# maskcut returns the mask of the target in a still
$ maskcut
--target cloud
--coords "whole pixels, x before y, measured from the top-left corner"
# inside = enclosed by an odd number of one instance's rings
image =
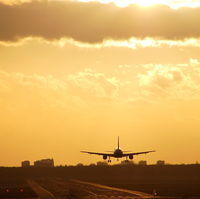
[[[190,59],[188,64],[167,65],[163,65],[157,64],[155,65],[151,64],[143,66],[146,70],[142,73],[138,74],[139,85],[142,89],[146,96],[162,97],[167,98],[181,98],[186,99],[199,98],[200,96],[200,64],[199,60],[194,59]]]
[[[27,2],[31,2],[33,0],[0,0],[0,2],[8,5],[19,4]]]
[[[68,83],[70,84],[71,92],[75,94],[80,94],[84,97],[92,99],[95,98],[113,99],[117,96],[118,86],[118,80],[114,77],[110,78],[106,77],[106,75],[102,73],[98,73],[90,69],[85,69],[84,71],[69,75],[68,78]]]
[[[0,45],[7,47],[16,47],[24,45],[32,41],[34,41],[47,44],[49,45],[53,45],[61,48],[66,46],[67,45],[72,45],[81,48],[97,48],[95,49],[106,48],[114,47],[117,48],[128,48],[132,49],[145,48],[151,47],[152,48],[163,48],[180,47],[184,48],[185,47],[200,47],[200,38],[189,38],[181,40],[170,40],[154,38],[142,38],[144,39],[136,38],[132,38],[124,40],[116,40],[110,39],[102,41],[102,43],[86,43],[67,38],[63,38],[54,40],[47,40],[43,38],[39,37],[26,37],[24,38],[19,40],[13,41],[0,41]]]
[[[58,108],[74,110],[85,107],[89,103],[91,104],[107,102],[116,100],[118,88],[118,83],[117,79],[113,77],[109,78],[105,74],[96,72],[89,69],[84,69],[86,70],[71,74],[62,79],[49,75],[45,76],[36,74],[29,75],[21,73],[8,73],[4,71],[0,71],[0,107],[3,103],[4,108],[7,107],[15,110],[17,106],[17,108],[21,109],[29,107],[38,107],[42,109],[47,109]]]
[[[22,110],[28,107],[32,109],[36,108],[40,108],[41,110],[58,108],[64,110],[77,110],[94,106],[102,107],[100,105],[126,105],[131,104],[131,106],[137,102],[141,101],[151,103],[156,103],[161,100],[162,102],[169,99],[183,99],[185,100],[200,99],[200,61],[192,58],[187,63],[172,65],[153,64],[133,66],[131,65],[121,65],[116,69],[118,70],[115,76],[109,76],[102,72],[87,69],[74,73],[69,74],[63,78],[59,78],[51,75],[46,75],[33,74],[29,75],[21,73],[9,73],[4,71],[0,71],[0,107],[15,110],[17,109]],[[125,70],[129,71],[126,73],[120,73]]]
[[[65,82],[54,77],[50,75],[46,76],[38,75],[36,74],[28,75],[21,73],[8,73],[0,70],[0,106],[3,102],[3,107],[12,110],[23,110],[29,107],[30,109],[39,108],[43,110],[48,107],[49,108],[59,107],[66,108],[63,103],[72,103],[74,99],[65,94],[67,91],[67,86]]]
[[[165,6],[155,6],[143,9],[145,8],[134,5],[124,8],[120,8],[111,3],[106,5],[95,2],[86,3],[69,1],[65,2],[59,2],[34,1],[25,3],[10,5],[0,3],[0,14],[1,12],[0,25],[1,29],[0,34],[0,41],[5,42],[13,42],[28,37],[40,37],[50,41],[54,40],[58,40],[62,38],[67,38],[86,43],[100,43],[106,40],[127,40],[133,37],[142,39],[147,37],[164,39],[169,40],[182,40],[188,38],[200,38],[200,31],[198,25],[200,21],[200,8],[182,8],[175,10]]]

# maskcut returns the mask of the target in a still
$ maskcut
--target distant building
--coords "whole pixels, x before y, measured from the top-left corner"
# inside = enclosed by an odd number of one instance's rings
[[[52,159],[41,159],[43,160],[38,160],[34,162],[34,167],[54,167],[54,160]]]
[[[30,161],[26,160],[27,161],[22,161],[21,164],[22,167],[30,167]]]
[[[128,164],[131,165],[129,164],[133,165],[135,163],[133,161],[129,160],[125,160],[121,161],[121,164],[125,165],[123,164]]]
[[[157,163],[157,165],[165,165],[165,161],[163,160],[158,160]]]
[[[109,164],[105,161],[98,161],[97,164],[97,166],[107,166]]]
[[[95,166],[97,165],[93,163],[92,163],[88,166],[94,167]]]
[[[147,161],[143,160],[142,160],[137,163],[140,165],[147,165]]]
[[[81,167],[85,166],[81,163],[79,163],[75,166]]]

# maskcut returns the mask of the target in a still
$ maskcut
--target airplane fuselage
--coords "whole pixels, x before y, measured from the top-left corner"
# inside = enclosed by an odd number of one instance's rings
[[[115,148],[114,155],[115,158],[119,158],[123,157],[123,151],[121,149],[117,148],[116,150]]]

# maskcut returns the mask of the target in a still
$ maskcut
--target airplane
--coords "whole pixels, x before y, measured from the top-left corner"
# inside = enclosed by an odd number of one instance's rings
[[[103,153],[93,152],[85,151],[81,151],[79,152],[86,153],[96,155],[102,155],[104,160],[107,160],[105,159],[109,158],[108,161],[109,162],[111,162],[110,158],[112,157],[117,158],[117,161],[119,157],[120,158],[126,157],[126,160],[128,157],[131,161],[133,159],[135,155],[145,154],[153,152],[155,152],[155,150],[140,152],[134,152],[136,153],[131,152],[127,153],[129,151],[122,151],[122,149],[120,149],[119,142],[119,135],[118,137],[118,141],[117,148],[113,151],[111,152],[113,153]]]

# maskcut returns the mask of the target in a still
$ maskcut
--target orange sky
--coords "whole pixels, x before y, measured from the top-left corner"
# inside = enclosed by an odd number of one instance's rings
[[[156,153],[134,157],[135,161],[144,160],[154,164],[159,158],[169,163],[194,163],[200,160],[199,138],[200,120],[200,35],[199,27],[200,17],[199,1],[187,1],[187,7],[175,9],[174,4],[186,5],[186,1],[160,1],[155,3],[165,4],[151,7],[142,7],[134,4],[126,7],[120,7],[113,4],[104,4],[97,2],[78,2],[54,1],[47,4],[44,0],[25,3],[21,1],[10,1],[12,5],[6,5],[7,1],[0,0],[0,12],[4,16],[0,18],[0,104],[1,115],[0,126],[0,148],[1,154],[0,165],[9,166],[18,166],[23,159],[32,161],[44,158],[54,158],[57,165],[72,165],[80,162],[87,164],[101,160],[103,158],[79,153],[80,149],[101,152],[114,149],[119,135],[122,149],[136,152],[146,150],[156,150]]]

